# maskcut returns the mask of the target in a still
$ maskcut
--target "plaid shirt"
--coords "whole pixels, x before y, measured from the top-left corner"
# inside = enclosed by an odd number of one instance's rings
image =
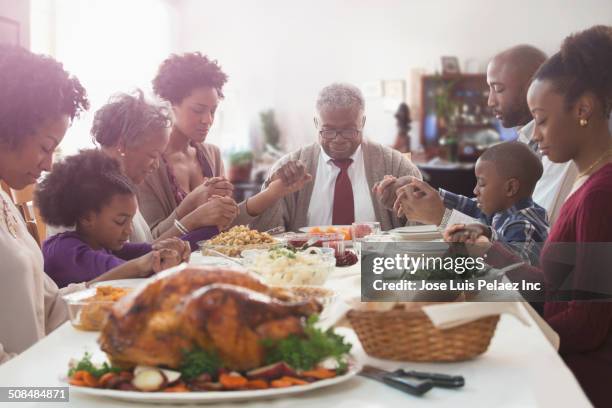
[[[531,198],[521,200],[508,209],[496,213],[491,216],[486,216],[477,206],[476,200],[440,189],[439,191],[444,203],[447,208],[456,210],[479,220],[492,228],[492,239],[501,242],[508,246],[524,259],[534,265],[539,265],[539,254],[543,243],[548,235],[549,226],[545,209],[533,202]]]

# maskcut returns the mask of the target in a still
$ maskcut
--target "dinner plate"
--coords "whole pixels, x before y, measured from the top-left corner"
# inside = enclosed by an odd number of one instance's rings
[[[321,233],[326,233],[328,228],[334,228],[338,230],[341,229],[348,229],[350,232],[351,226],[352,225],[330,225],[320,226],[322,225],[316,226],[310,226],[299,228],[299,231],[302,232],[309,233],[311,229],[315,228],[319,228],[321,231]],[[338,231],[336,232],[340,232],[342,231]]]
[[[321,380],[305,385],[299,385],[283,388],[256,390],[228,391],[214,391],[175,393],[128,391],[70,386],[70,393],[114,399],[133,402],[149,403],[182,404],[191,404],[198,403],[205,404],[260,400],[261,399],[273,399],[285,397],[335,385],[351,379],[361,370],[361,365],[354,360],[350,360],[348,372],[343,375],[329,379]]]
[[[417,241],[419,242],[442,241],[442,236],[440,233],[422,234],[411,234],[397,233],[391,232],[390,235],[394,238],[401,241]]]
[[[417,225],[415,226],[407,226],[393,229],[388,233],[395,239],[402,241],[437,241],[442,239],[442,234],[436,225]]]
[[[408,234],[423,234],[440,233],[439,228],[435,225],[416,225],[412,226],[406,226],[393,229],[389,232],[395,233]]]
[[[345,232],[340,230],[347,229],[351,232],[351,225],[329,225],[325,226],[310,226],[299,228],[298,232],[299,231],[305,233],[310,233],[310,229],[317,228],[321,229],[321,234],[330,233],[325,231],[328,228],[334,228],[338,229],[337,233],[343,233]],[[351,240],[343,240],[345,245],[345,248],[352,248],[353,246],[353,241]]]

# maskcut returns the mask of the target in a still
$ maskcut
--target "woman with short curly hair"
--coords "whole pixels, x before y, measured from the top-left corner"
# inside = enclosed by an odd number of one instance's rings
[[[162,157],[159,169],[146,179],[139,189],[139,200],[142,212],[149,225],[154,236],[159,236],[169,230],[177,228],[187,231],[191,231],[202,226],[202,219],[207,218],[208,225],[223,227],[229,225],[237,215],[238,210],[235,201],[231,198],[233,187],[224,177],[224,170],[219,148],[204,142],[212,124],[219,103],[223,96],[222,88],[228,78],[216,62],[197,52],[171,56],[163,62],[153,82],[153,89],[158,96],[171,104],[174,120],[169,143]],[[214,208],[200,208],[208,202],[208,207],[214,202]]]
[[[231,224],[248,223],[287,194],[300,189],[309,179],[287,185],[279,179],[263,190],[238,206],[232,198],[233,185],[225,178],[223,164],[218,147],[204,142],[214,121],[218,105],[224,96],[223,88],[228,78],[217,62],[198,52],[179,55],[172,55],[162,63],[153,82],[153,88],[157,96],[171,104],[174,120],[169,143],[162,157],[160,167],[139,186],[139,202],[141,211],[148,223],[154,236],[159,236],[174,228],[188,232],[205,225],[213,225],[224,228]]]

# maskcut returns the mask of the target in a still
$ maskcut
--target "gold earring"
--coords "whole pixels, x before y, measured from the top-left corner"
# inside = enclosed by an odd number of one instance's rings
[[[588,123],[587,119],[583,119],[585,118],[582,119],[581,118],[579,122],[581,127],[586,127]]]

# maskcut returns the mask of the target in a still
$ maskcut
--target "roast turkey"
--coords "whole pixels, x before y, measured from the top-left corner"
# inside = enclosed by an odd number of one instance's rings
[[[132,292],[114,305],[102,330],[99,342],[113,364],[125,367],[136,365],[162,366],[170,368],[179,368],[184,352],[197,347],[218,353],[226,368],[237,370],[247,370],[263,365],[265,356],[262,339],[281,339],[293,334],[300,335],[303,331],[305,318],[321,311],[321,305],[314,300],[297,300],[284,290],[268,287],[256,277],[244,271],[228,268],[182,266],[159,274],[145,286]]]

